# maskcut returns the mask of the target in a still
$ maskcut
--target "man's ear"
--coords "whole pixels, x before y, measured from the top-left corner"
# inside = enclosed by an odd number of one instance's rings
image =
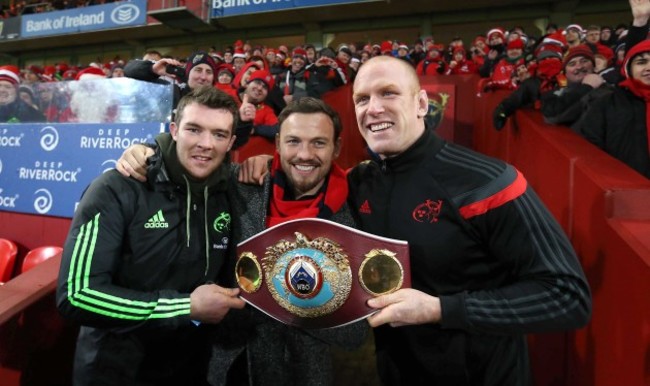
[[[230,142],[227,149],[227,152],[230,151],[235,142],[236,138],[236,135],[233,134],[231,137]]]
[[[337,138],[335,142],[334,159],[336,159],[339,157],[341,150],[341,137]]]
[[[429,104],[428,95],[426,91],[427,90],[420,90],[418,94],[418,115],[417,113],[418,118],[421,118],[425,117],[428,112]]]
[[[175,122],[171,122],[170,125],[170,133],[173,139],[176,141],[178,136],[178,127]]]

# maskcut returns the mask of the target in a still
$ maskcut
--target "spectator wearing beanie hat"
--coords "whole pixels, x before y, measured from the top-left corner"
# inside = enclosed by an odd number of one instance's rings
[[[278,119],[273,109],[265,103],[270,90],[274,88],[275,82],[272,75],[266,70],[257,70],[252,72],[248,79],[248,83],[245,89],[240,90],[239,97],[241,103],[239,111],[240,120],[236,130],[237,134],[234,147],[239,147],[247,142],[249,135],[256,135],[261,136],[273,141],[279,129]]]
[[[556,89],[563,78],[561,75],[562,67],[562,48],[557,44],[550,42],[540,44],[536,52],[536,57],[537,65],[529,78],[524,80],[509,96],[503,99],[493,112],[493,125],[497,130],[501,130],[504,126],[507,120],[517,109],[529,107],[540,108],[540,99],[542,94]]]
[[[467,59],[465,49],[461,46],[457,46],[454,50],[452,59],[449,63],[448,68],[446,72],[447,75],[454,75],[473,74],[478,72],[476,65],[473,61]]]
[[[236,100],[238,99],[237,91],[233,85],[233,80],[235,76],[234,67],[230,64],[224,63],[219,65],[217,69],[217,82],[214,86],[230,95]]]
[[[18,69],[13,66],[2,66],[0,69],[0,123],[14,123],[37,122],[44,122],[45,118],[42,113],[32,106],[24,102],[18,95],[20,80],[18,73]]]
[[[560,124],[569,126],[577,131],[584,117],[583,114],[590,102],[599,97],[611,92],[611,88],[600,75],[594,73],[595,58],[590,48],[583,44],[569,49],[564,57],[562,66],[566,80],[566,87],[559,85],[557,89],[541,96],[541,110],[546,122],[552,124]]]
[[[444,50],[444,46],[441,44],[431,44],[426,56],[424,60],[419,63],[416,67],[416,73],[421,76],[426,75],[437,76],[445,73],[446,68],[446,64],[442,57]]]
[[[517,88],[518,84],[516,77],[516,70],[520,65],[525,65],[525,61],[523,57],[524,42],[519,38],[512,40],[507,44],[506,56],[502,58],[495,64],[489,79],[482,88],[484,91],[503,90],[513,90]],[[486,58],[486,65],[488,61]]]

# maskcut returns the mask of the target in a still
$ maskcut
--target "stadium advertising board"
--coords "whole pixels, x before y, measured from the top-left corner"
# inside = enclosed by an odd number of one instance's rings
[[[217,18],[256,13],[277,11],[320,6],[328,6],[354,3],[383,1],[381,0],[212,0],[212,18]]]

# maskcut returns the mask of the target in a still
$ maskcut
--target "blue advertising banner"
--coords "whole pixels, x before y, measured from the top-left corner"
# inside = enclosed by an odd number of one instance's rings
[[[327,6],[354,3],[358,3],[378,1],[386,1],[384,0],[212,0],[212,18],[216,18],[234,16],[254,13],[267,12],[310,7]]]
[[[22,16],[21,38],[39,37],[73,33],[86,32],[131,26],[146,25],[147,0],[131,0],[129,1],[122,1],[95,6],[84,7],[61,11],[34,14]]]
[[[22,124],[0,125],[0,211],[7,211],[64,217],[72,217],[81,195],[92,180],[102,173],[115,167],[116,161],[128,146],[135,143],[152,143],[156,135],[164,130],[165,124],[161,123],[121,124],[100,123],[96,124],[45,123],[41,124]]]

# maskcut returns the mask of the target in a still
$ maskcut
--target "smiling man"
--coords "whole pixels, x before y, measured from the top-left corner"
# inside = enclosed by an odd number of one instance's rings
[[[445,141],[424,125],[427,111],[427,93],[421,89],[413,67],[401,60],[381,55],[371,59],[361,67],[354,83],[353,98],[359,131],[377,157],[370,162],[359,165],[349,173],[350,198],[348,203],[355,212],[360,229],[377,235],[409,241],[412,287],[369,300],[368,305],[380,311],[367,319],[374,328],[378,368],[383,383],[389,385],[526,385],[531,384],[525,334],[582,327],[589,320],[591,301],[589,288],[570,242],[521,174],[513,166]]]
[[[231,173],[232,194],[231,199],[233,212],[236,217],[234,237],[238,240],[245,240],[274,225],[299,218],[322,218],[356,228],[347,200],[348,186],[345,172],[334,162],[340,153],[342,125],[338,114],[320,99],[306,97],[289,103],[279,116],[280,131],[276,137],[276,152],[272,160],[264,156],[264,166],[270,167],[271,173],[265,176],[261,185],[250,185],[237,182],[240,166],[236,164]],[[368,332],[368,323],[364,320],[337,328],[305,330],[283,324],[256,309],[248,308],[228,316],[228,327],[223,326],[220,330],[230,343],[225,346],[218,343],[214,346],[210,374],[210,383],[215,385],[244,383],[252,385],[331,385],[334,379],[330,351],[331,344],[352,350],[362,344]],[[135,145],[126,150],[118,162],[117,168],[122,174],[144,178],[145,159],[154,151],[141,145]]]
[[[57,305],[62,315],[82,325],[77,342],[73,376],[75,385],[157,385],[206,385],[209,324],[219,323],[231,308],[243,308],[244,302],[237,297],[239,290],[206,283],[217,282],[231,247],[231,209],[226,193],[229,166],[224,160],[234,140],[233,129],[238,113],[236,104],[230,96],[212,87],[203,87],[192,91],[180,100],[175,122],[170,126],[171,136],[158,141],[160,152],[151,161],[148,183],[122,177],[115,171],[106,172],[96,179],[85,192],[77,209],[64,248],[57,288]]]

